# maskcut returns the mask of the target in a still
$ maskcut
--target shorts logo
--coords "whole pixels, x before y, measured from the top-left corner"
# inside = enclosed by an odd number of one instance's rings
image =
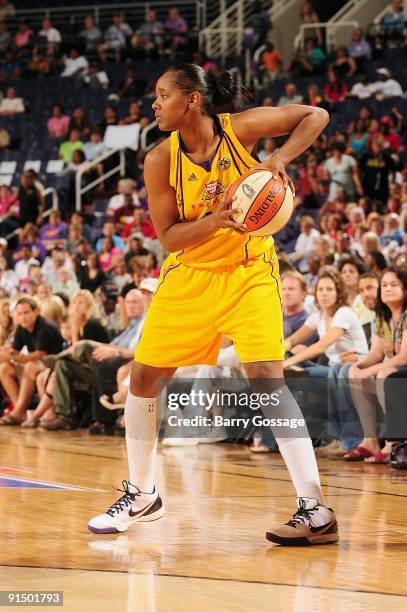
[[[210,183],[206,184],[203,192],[201,196],[202,201],[203,200],[210,200],[214,198],[216,196],[223,193],[225,189],[225,187],[222,183],[221,181],[217,180]]]
[[[231,166],[231,162],[230,158],[226,157],[223,157],[218,160],[217,167],[221,170],[226,170]]]
[[[242,188],[244,195],[250,199],[252,199],[255,195],[255,191],[249,184],[243,183]]]

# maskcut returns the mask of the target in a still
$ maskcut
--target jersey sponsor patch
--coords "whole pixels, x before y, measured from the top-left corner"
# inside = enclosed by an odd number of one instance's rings
[[[218,160],[217,165],[217,167],[221,170],[226,170],[230,167],[231,163],[231,159],[227,157],[222,157]]]

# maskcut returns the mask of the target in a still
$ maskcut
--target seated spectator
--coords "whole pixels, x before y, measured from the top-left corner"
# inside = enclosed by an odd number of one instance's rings
[[[111,106],[107,106],[105,110],[103,120],[99,123],[98,128],[103,138],[107,127],[111,125],[118,125],[119,121],[116,109]]]
[[[80,135],[77,129],[73,129],[69,134],[69,140],[65,141],[60,145],[59,152],[59,157],[64,160],[64,162],[68,163],[72,162],[73,152],[79,150],[83,150],[85,145],[83,141],[80,140]]]
[[[16,58],[14,56],[13,52],[9,51],[5,52],[5,57],[1,64],[0,74],[2,79],[15,79],[19,77],[21,73],[21,62]]]
[[[306,282],[304,276],[295,271],[287,271],[281,276],[282,290],[282,303],[283,311],[284,337],[288,338],[294,334],[306,321],[308,314],[305,309],[305,299],[307,292]],[[290,352],[294,354],[303,349],[304,345],[291,346]],[[316,336],[305,341],[305,345],[311,344],[317,340]]]
[[[296,51],[293,59],[287,69],[287,71],[291,77],[294,77],[321,73],[322,71],[325,60],[325,54],[321,48],[317,47],[313,38],[307,38],[305,45],[304,52],[300,49]]]
[[[380,25],[383,31],[384,35],[386,41],[392,41],[404,43],[404,35],[405,17],[403,4],[401,0],[392,0],[390,10],[385,14],[380,22]]]
[[[377,70],[378,80],[370,84],[369,88],[371,92],[371,94],[375,96],[379,99],[384,99],[394,97],[403,97],[403,90],[399,82],[392,78],[390,72],[387,68],[383,67]]]
[[[268,34],[272,27],[272,25],[268,11],[261,0],[252,0],[251,10],[246,21],[246,26],[244,34],[244,41],[246,46],[255,49],[266,43]]]
[[[171,50],[171,54],[173,59],[175,58],[179,47],[184,47],[188,41],[188,26],[184,18],[179,13],[178,8],[171,8],[168,13],[168,17],[164,23],[164,29],[166,33],[167,43]]]
[[[361,260],[357,257],[349,255],[345,255],[339,260],[338,268],[345,288],[347,305],[354,311],[362,325],[372,320],[372,312],[366,308],[359,293],[359,282],[360,278],[365,272],[365,268]]]
[[[69,271],[73,271],[73,263],[67,252],[60,246],[55,246],[45,260],[42,266],[42,270],[45,282],[53,287],[58,281],[58,270],[62,267],[66,267]]]
[[[389,116],[383,116],[380,121],[380,131],[388,147],[391,152],[397,152],[401,148],[401,144],[400,139],[397,133],[393,128],[393,119]]]
[[[90,140],[84,144],[84,153],[87,161],[92,161],[98,157],[102,155],[108,150],[107,146],[103,143],[100,132],[97,130],[93,130],[90,135]]]
[[[19,278],[14,270],[10,269],[8,260],[2,255],[0,255],[0,288],[7,292],[8,296],[12,296],[18,291],[19,285]],[[0,342],[0,347],[2,344]]]
[[[117,264],[123,257],[123,252],[119,248],[115,247],[114,243],[111,237],[105,237],[102,239],[101,250],[99,257],[100,263],[102,269],[106,274],[112,271]]]
[[[20,425],[26,418],[26,411],[35,389],[35,379],[44,367],[40,359],[48,354],[56,354],[62,350],[63,340],[61,334],[55,326],[40,316],[37,304],[32,298],[25,297],[19,299],[15,308],[19,323],[13,342],[12,348],[1,348],[0,362],[1,382],[6,393],[14,405],[13,411],[0,419],[0,426]],[[24,346],[28,349],[27,355],[20,352]],[[21,364],[23,367],[21,379],[18,368]]]
[[[98,253],[102,253],[102,243],[104,238],[111,238],[115,247],[122,251],[124,250],[125,244],[123,240],[116,233],[116,229],[114,223],[110,222],[105,222],[102,229],[102,236],[97,240],[96,245],[96,249]]]
[[[17,57],[22,58],[27,57],[28,49],[30,42],[31,36],[33,35],[33,31],[28,25],[25,21],[20,22],[18,30],[15,35],[13,41],[13,46],[15,53]]]
[[[301,7],[300,16],[301,24],[309,24],[321,22],[311,2],[305,1]],[[305,32],[307,37],[315,39],[319,45],[323,45],[323,39],[321,31],[319,27],[311,28],[306,28]]]
[[[6,24],[4,21],[0,21],[0,53],[4,53],[9,49],[11,41],[11,35],[9,31],[8,32]]]
[[[380,282],[380,289],[376,306],[376,320],[375,331],[369,353],[365,358],[355,363],[351,368],[349,374],[352,396],[363,428],[364,438],[357,448],[345,455],[344,459],[350,461],[360,461],[364,459],[366,463],[388,463],[393,442],[387,442],[382,450],[379,445],[376,418],[377,402],[386,413],[384,390],[384,381],[388,376],[407,364],[407,272],[394,268],[386,268]]]
[[[16,96],[16,92],[14,87],[8,87],[6,91],[6,95],[0,103],[0,115],[4,116],[13,115],[25,112],[25,108],[23,99]]]
[[[129,112],[128,116],[120,120],[119,124],[122,125],[129,125],[137,123],[139,123],[140,117],[140,108],[137,102],[131,102],[129,106]]]
[[[70,299],[80,288],[75,276],[74,272],[62,266],[58,268],[57,275],[57,281],[53,284],[53,288],[55,293],[63,293]]]
[[[162,22],[157,19],[157,14],[155,10],[148,10],[145,23],[142,23],[138,31],[138,37],[137,41],[132,41],[132,46],[141,46],[145,52],[147,57],[154,55],[154,53],[161,53],[163,48],[164,34],[164,26]]]
[[[289,254],[289,260],[296,264],[301,273],[306,273],[308,270],[308,256],[313,253],[317,239],[320,237],[320,232],[315,227],[315,223],[312,217],[308,216],[303,216],[300,220],[300,228],[301,232],[296,242],[293,253]]]
[[[39,238],[39,233],[38,229],[36,225],[32,223],[26,223],[24,227],[20,230],[19,237],[19,245],[26,245],[30,247],[32,252],[32,256],[40,261],[43,261],[46,255],[46,249]],[[15,250],[12,258],[18,260],[20,253],[21,246]]]
[[[118,232],[121,233],[125,226],[133,221],[133,214],[135,209],[133,201],[133,198],[131,193],[124,195],[124,205],[116,210],[113,215],[112,220]]]
[[[86,289],[93,293],[105,282],[106,276],[101,267],[99,257],[97,253],[90,253],[86,259],[85,265],[81,265],[77,270],[77,274],[81,289]]]
[[[153,224],[151,220],[147,216],[145,211],[141,208],[133,208],[133,213],[131,221],[127,223],[121,233],[121,237],[125,239],[129,237],[132,239],[135,233],[141,233],[142,236],[148,238],[155,240],[157,239],[157,235]]]
[[[123,97],[128,98],[132,98],[143,95],[146,85],[146,81],[138,77],[137,76],[133,67],[127,65],[124,79],[120,82],[119,87],[117,94],[121,99]]]
[[[263,87],[268,88],[278,75],[281,69],[282,58],[280,53],[275,47],[274,43],[270,42],[266,42],[266,47],[262,54],[261,59],[264,70],[263,75]]]
[[[90,341],[83,341],[76,345],[71,352],[69,359],[57,359],[55,366],[55,381],[53,393],[54,409],[57,417],[54,421],[44,424],[44,428],[49,430],[72,429],[75,425],[75,401],[73,381],[80,381],[88,385],[90,390],[94,390],[91,417],[94,422],[89,429],[89,433],[98,434],[106,433],[109,426],[114,424],[117,415],[99,405],[98,398],[109,391],[112,379],[115,383],[117,370],[131,359],[140,336],[144,315],[145,305],[143,296],[137,291],[131,291],[126,295],[125,302],[129,323],[124,331],[109,344]]]
[[[74,108],[69,124],[69,128],[68,129],[70,133],[73,130],[77,130],[81,138],[86,138],[90,134],[91,130],[91,126],[85,115],[85,114],[82,108],[78,106]]]
[[[49,221],[40,228],[40,239],[41,241],[47,249],[52,249],[56,245],[61,244],[62,246],[66,242],[68,231],[68,224],[62,221],[61,213],[56,209],[49,214]]]
[[[47,123],[48,135],[52,138],[61,138],[67,135],[68,131],[69,122],[70,120],[68,116],[64,114],[63,107],[59,104],[53,104],[51,112],[51,117]]]
[[[103,43],[99,44],[98,49],[99,57],[102,62],[106,62],[107,56],[107,51],[112,50],[114,51],[116,61],[120,61],[122,51],[126,46],[127,40],[132,34],[132,29],[127,23],[123,21],[123,17],[121,14],[113,15],[112,21],[113,23],[109,27],[105,33]]]
[[[20,257],[14,267],[14,270],[18,278],[19,282],[19,288],[21,292],[26,288],[29,278],[29,269],[31,265],[38,265],[41,263],[32,256],[32,250],[30,246],[26,245],[21,245]]]
[[[292,83],[288,83],[285,87],[285,95],[280,97],[278,102],[278,106],[282,106],[290,104],[301,104],[303,99],[301,95],[297,94],[297,90],[296,85]]]
[[[347,48],[342,46],[337,49],[335,62],[331,65],[330,69],[340,78],[338,79],[344,79],[345,77],[352,76],[356,72],[357,66],[356,61],[351,57]]]
[[[128,245],[128,249],[125,255],[125,261],[129,264],[134,257],[139,256],[145,256],[149,254],[149,251],[143,246],[144,236],[140,231],[135,231],[130,237]]]
[[[13,4],[7,0],[0,0],[0,21],[3,22],[7,20],[7,18],[14,17],[16,13],[16,10]]]
[[[51,295],[45,299],[40,302],[40,315],[45,319],[55,324],[55,326],[59,329],[63,319],[66,315],[66,309],[63,300],[57,295]]]
[[[342,80],[336,73],[334,70],[330,70],[328,74],[328,82],[324,89],[324,98],[326,102],[330,104],[331,109],[334,109],[336,104],[345,100],[347,93],[347,86]]]
[[[84,29],[79,32],[79,37],[83,39],[85,43],[85,48],[86,52],[96,51],[102,38],[102,34],[99,28],[95,26],[94,21],[92,16],[86,16],[84,20]]]
[[[320,94],[318,85],[311,83],[307,89],[307,93],[303,100],[303,103],[311,106],[318,107],[323,107],[323,99]]]
[[[345,289],[339,273],[333,267],[324,267],[319,272],[315,295],[315,304],[318,310],[309,316],[302,327],[285,341],[286,351],[290,351],[292,347],[302,343],[317,332],[320,340],[310,346],[298,352],[284,361],[284,369],[306,361],[313,360],[323,354],[328,358],[328,365],[332,365],[341,362],[341,355],[350,351],[354,351],[360,355],[365,355],[368,351],[367,343],[363,328],[356,315],[346,304]],[[306,369],[310,377],[326,377],[330,367],[316,364],[310,365]]]
[[[76,77],[81,79],[87,74],[89,63],[85,56],[79,54],[78,48],[72,48],[69,57],[64,60],[65,67],[63,71],[60,76],[64,78],[67,77]]]
[[[379,239],[382,247],[386,247],[392,242],[396,242],[398,246],[402,246],[403,242],[403,232],[400,228],[400,216],[395,213],[390,213],[385,216],[384,227],[383,232]]]
[[[369,135],[366,128],[364,121],[360,119],[357,119],[354,124],[354,130],[350,137],[351,154],[357,158],[361,158],[366,151],[368,144]]]
[[[107,89],[109,85],[109,77],[106,71],[100,68],[97,63],[94,62],[90,64],[88,74],[84,78],[84,82],[90,90],[94,91],[98,91]]]
[[[147,257],[143,256],[136,256],[132,255],[134,256],[128,261],[128,265],[130,269],[132,277],[132,281],[128,284],[124,286],[121,292],[121,297],[123,297],[132,289],[138,289],[142,281],[143,280],[151,276],[151,266],[148,265]]]
[[[61,33],[57,29],[53,27],[50,19],[46,18],[42,24],[42,29],[39,33],[39,36],[46,38],[48,43],[48,47],[54,50],[59,44],[62,40]]]
[[[351,43],[349,43],[347,47],[349,54],[357,63],[359,69],[365,66],[365,62],[371,60],[372,50],[370,44],[366,40],[363,35],[363,28],[358,27],[353,30]]]
[[[38,285],[36,296],[36,297],[40,302],[40,303],[44,300],[52,296],[53,292],[51,286],[46,283],[43,282]]]
[[[347,97],[355,97],[361,99],[366,99],[371,97],[372,95],[369,82],[366,74],[360,74],[360,80],[354,84],[349,92],[348,91]],[[362,119],[363,123],[366,122]]]
[[[125,202],[125,196],[131,193],[133,200],[134,206],[139,207],[140,203],[136,193],[134,191],[135,183],[133,179],[119,179],[117,186],[117,194],[113,196],[109,201],[106,213],[108,216],[112,216],[116,210],[124,206]]]

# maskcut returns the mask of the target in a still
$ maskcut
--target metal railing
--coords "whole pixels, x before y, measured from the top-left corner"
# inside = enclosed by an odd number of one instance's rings
[[[124,176],[125,172],[125,155],[123,149],[112,149],[91,161],[81,164],[75,175],[75,207],[78,212],[82,209],[82,196],[111,176],[120,172],[120,176]],[[119,154],[119,163],[114,167],[101,175],[96,179],[84,186],[81,185],[83,175],[87,172],[115,154]]]
[[[219,16],[215,19],[205,28],[199,34],[199,46],[200,50],[205,52],[209,57],[220,57],[224,64],[227,56],[231,54],[238,54],[241,52],[245,26],[252,11],[252,4],[251,0],[239,0],[228,7],[227,8],[225,0],[220,0],[221,7]],[[274,0],[273,4],[269,11],[270,18],[272,20],[281,15],[286,9],[299,2],[297,0]]]
[[[359,26],[359,22],[355,20],[350,21],[320,22],[315,23],[303,24],[300,27],[300,31],[295,40],[295,48],[304,48],[306,37],[306,30],[309,29],[313,30],[317,28],[326,30],[326,45],[328,51],[332,51],[336,45],[336,35],[338,30],[345,28],[351,28],[353,29]]]
[[[54,26],[68,24],[72,26],[81,25],[86,16],[92,16],[96,24],[100,24],[102,20],[106,21],[116,14],[122,14],[126,21],[129,21],[131,26],[139,25],[144,22],[148,10],[153,9],[157,11],[158,19],[163,20],[168,16],[168,10],[174,6],[174,0],[152,0],[144,2],[124,2],[115,4],[95,5],[84,5],[65,6],[19,9],[16,16],[8,18],[8,23],[12,25],[26,19],[31,26],[39,26],[44,18],[50,18]],[[199,30],[206,26],[207,3],[210,2],[213,13],[213,4],[218,4],[218,0],[177,0],[176,5],[182,15],[187,21],[190,27]]]
[[[156,121],[153,121],[144,128],[141,133],[140,138],[140,148],[143,150],[147,151],[153,147],[155,146],[155,141],[151,142],[152,143],[147,144],[147,135],[158,125]]]

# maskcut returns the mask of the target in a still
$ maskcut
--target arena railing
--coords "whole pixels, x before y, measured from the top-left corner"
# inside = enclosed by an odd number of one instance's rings
[[[76,173],[75,178],[75,207],[78,212],[82,209],[82,196],[108,178],[120,172],[120,176],[124,176],[125,172],[125,155],[123,149],[112,149],[96,158],[92,161],[82,163]],[[95,167],[99,164],[117,154],[119,155],[119,163],[115,166],[101,175],[96,179],[87,184],[82,187],[82,178],[85,173]]]
[[[129,21],[131,26],[139,25],[144,22],[148,10],[153,9],[157,11],[160,21],[167,17],[168,10],[176,5],[182,15],[187,21],[190,26],[198,31],[206,25],[207,12],[216,12],[214,6],[218,4],[218,0],[176,0],[152,0],[143,3],[127,2],[98,5],[81,5],[61,7],[44,6],[40,8],[18,9],[16,15],[8,19],[8,24],[14,25],[25,19],[33,27],[38,27],[44,18],[50,18],[55,28],[64,24],[74,27],[83,25],[83,21],[86,16],[92,16],[96,24],[100,24],[102,20],[106,22],[115,14],[122,14],[126,21]]]
[[[326,30],[326,47],[329,52],[333,50],[336,46],[336,36],[338,31],[345,28],[350,29],[349,40],[351,40],[351,33],[355,27],[359,27],[359,22],[355,20],[349,20],[351,21],[327,22],[322,22],[303,24],[300,27],[300,31],[295,40],[295,49],[304,48],[306,37],[307,39],[306,31],[317,28]]]

